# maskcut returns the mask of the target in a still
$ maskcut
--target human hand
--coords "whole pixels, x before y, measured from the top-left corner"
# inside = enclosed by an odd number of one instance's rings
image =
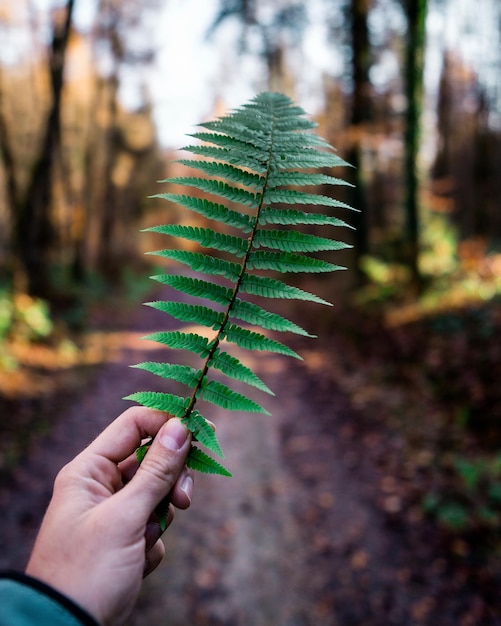
[[[166,421],[165,413],[141,407],[134,407],[124,412],[81,453],[61,470],[55,480],[53,495],[45,516],[26,570],[27,574],[41,580],[75,601],[104,625],[123,624],[133,607],[139,593],[142,578],[153,570],[161,561],[165,550],[160,537],[161,531],[153,513],[154,509],[168,494],[173,505],[184,510],[190,505],[193,482],[191,474],[184,464],[190,448],[191,434],[177,418]],[[139,467],[134,452],[144,438],[155,436],[154,441]],[[166,525],[172,522],[173,512],[170,506]]]

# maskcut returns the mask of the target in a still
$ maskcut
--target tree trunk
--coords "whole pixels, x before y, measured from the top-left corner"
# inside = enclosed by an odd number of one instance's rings
[[[8,123],[4,116],[4,112],[2,108],[3,96],[3,90],[2,81],[0,75],[0,154],[3,163],[6,180],[6,191],[7,201],[11,218],[11,225],[20,211],[19,200],[19,190],[17,182],[16,167],[12,146],[9,135]],[[15,252],[11,246],[9,252],[8,269],[7,267],[8,279],[13,285],[16,281],[17,269],[17,261]],[[10,239],[12,245],[12,233]]]
[[[20,258],[26,274],[28,292],[33,295],[50,298],[51,288],[49,275],[50,249],[53,242],[53,232],[51,214],[52,194],[56,153],[60,146],[61,119],[61,97],[63,88],[65,56],[72,20],[72,16],[75,0],[68,0],[62,20],[55,14],[53,26],[53,36],[49,60],[49,65],[52,95],[52,101],[46,124],[40,151],[35,163],[25,198],[16,217],[15,234]]]
[[[0,152],[5,170],[7,199],[11,210],[11,214],[14,215],[18,204],[19,192],[16,175],[14,156],[8,130],[8,124],[4,116],[2,108],[3,92],[2,82],[0,77]]]
[[[115,239],[116,231],[116,223],[119,216],[116,188],[113,178],[113,172],[116,162],[119,145],[118,112],[118,72],[117,70],[107,83],[108,96],[108,125],[106,131],[106,158],[103,172],[105,188],[99,226],[97,260],[99,270],[108,278],[114,278],[117,271],[117,260],[115,252],[118,247]]]
[[[412,281],[415,287],[419,289],[421,284],[421,279],[419,268],[419,167],[418,159],[421,133],[421,117],[423,98],[423,84],[425,41],[425,27],[427,4],[427,0],[406,0],[406,6],[408,29],[408,35],[405,72],[407,105],[405,139],[404,186],[406,191],[405,204],[405,243],[406,261],[411,272]]]
[[[369,210],[362,155],[361,139],[364,126],[372,119],[371,88],[369,77],[371,62],[371,55],[368,25],[368,18],[371,0],[351,0],[350,11],[352,55],[352,74],[353,92],[351,108],[351,124],[352,136],[351,145],[346,158],[355,168],[355,187],[351,193],[351,204],[361,212],[356,214],[353,224],[356,228],[355,241],[355,252],[357,259],[357,268],[359,281],[364,280],[359,265],[359,259],[369,253]]]

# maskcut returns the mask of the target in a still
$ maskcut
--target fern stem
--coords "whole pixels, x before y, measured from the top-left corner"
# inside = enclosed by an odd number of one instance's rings
[[[275,118],[272,112],[272,122],[270,132],[270,145],[268,153],[268,159],[267,168],[263,179],[263,183],[260,195],[260,200],[257,208],[251,233],[249,235],[247,248],[242,261],[240,273],[237,279],[229,302],[219,329],[213,341],[200,375],[191,397],[183,418],[181,419],[188,419],[194,408],[200,391],[206,376],[211,366],[211,362],[224,335],[225,328],[229,321],[230,314],[234,306],[242,282],[245,275],[249,257],[251,253],[254,239],[258,228],[260,215],[263,208],[265,193],[267,189],[272,163],[273,143],[275,132]]]

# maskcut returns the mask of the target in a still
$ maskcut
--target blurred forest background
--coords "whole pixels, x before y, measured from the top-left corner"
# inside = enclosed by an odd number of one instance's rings
[[[172,172],[188,114],[191,124],[224,112],[265,88],[286,93],[312,114],[323,134],[355,168],[340,173],[357,186],[343,198],[362,212],[342,217],[356,226],[346,273],[322,280],[316,288],[335,298],[336,310],[310,320],[320,335],[331,336],[331,350],[341,352],[336,384],[388,435],[387,463],[399,479],[386,488],[388,514],[400,512],[407,501],[442,531],[454,558],[478,565],[479,576],[491,576],[501,556],[501,343],[501,21],[500,0],[220,0],[209,2],[165,0],[3,0],[0,4],[0,380],[0,470],[8,473],[26,449],[26,430],[59,398],[84,385],[82,375],[71,376],[72,367],[102,363],[110,347],[96,329],[106,330],[136,307],[149,288],[143,252],[152,244],[138,229],[157,222],[179,221],[176,207],[147,197],[159,191],[156,182]],[[44,417],[40,430],[50,428],[50,418]]]

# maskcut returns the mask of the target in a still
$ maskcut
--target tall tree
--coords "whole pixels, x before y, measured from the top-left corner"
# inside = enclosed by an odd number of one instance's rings
[[[7,202],[11,208],[11,212],[14,216],[18,208],[19,194],[19,188],[16,173],[16,168],[14,155],[12,147],[12,141],[9,132],[9,126],[4,114],[3,108],[4,96],[4,90],[2,76],[0,71],[0,153],[4,169],[6,181],[6,190]]]
[[[15,159],[13,150],[12,139],[9,132],[9,125],[4,113],[4,88],[1,71],[0,73],[0,155],[6,183],[6,200],[10,210],[10,221],[19,212],[20,208],[19,200],[20,196]],[[16,256],[10,248],[8,251],[6,273],[8,279],[13,280],[16,274]],[[12,239],[10,243],[12,246]]]
[[[72,18],[75,0],[68,0],[64,9],[52,11],[52,39],[49,54],[49,73],[52,100],[45,124],[42,142],[32,172],[25,197],[19,205],[11,207],[17,212],[13,215],[14,223],[14,235],[19,255],[26,277],[26,288],[30,294],[45,297],[50,295],[51,288],[49,276],[50,250],[53,239],[51,218],[52,198],[56,155],[60,147],[61,121],[61,102],[64,78],[65,56],[72,23]]]
[[[107,103],[105,107],[107,122],[104,131],[104,160],[103,167],[104,189],[97,227],[97,266],[105,275],[112,277],[118,269],[120,259],[116,258],[119,245],[117,234],[117,225],[119,220],[125,218],[118,201],[118,192],[113,175],[120,152],[124,149],[119,122],[119,92],[122,72],[125,66],[143,67],[154,59],[154,51],[148,34],[152,26],[148,23],[158,11],[159,0],[100,0],[95,22],[95,32],[96,48],[107,56],[109,68],[107,78],[100,81],[98,98],[104,97]]]
[[[372,92],[369,74],[372,62],[371,48],[369,38],[368,18],[372,3],[372,0],[351,0],[349,7],[349,16],[352,54],[351,59],[351,73],[352,91],[351,114],[350,124],[351,128],[351,144],[346,158],[354,167],[355,186],[352,191],[352,204],[360,210],[355,219],[356,233],[355,252],[358,259],[369,252],[369,230],[367,188],[364,172],[361,141],[364,128],[372,119]],[[362,276],[359,270],[360,280]]]
[[[407,39],[405,69],[405,88],[407,103],[406,118],[405,141],[404,174],[405,202],[405,250],[406,260],[410,269],[414,285],[418,288],[421,281],[419,269],[419,232],[420,228],[419,215],[419,152],[421,133],[421,117],[423,102],[423,89],[425,41],[425,28],[427,8],[427,0],[405,0],[404,5],[407,18]]]

